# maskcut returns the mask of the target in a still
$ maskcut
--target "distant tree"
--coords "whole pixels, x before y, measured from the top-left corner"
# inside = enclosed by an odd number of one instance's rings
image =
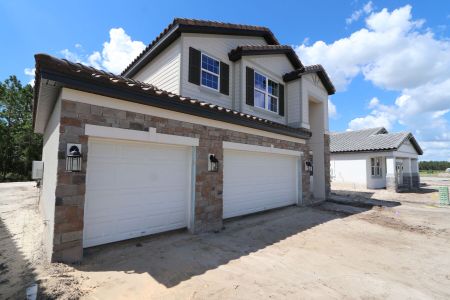
[[[448,161],[420,161],[419,164],[419,169],[422,170],[434,170],[443,171],[448,168],[450,168],[450,162]]]
[[[32,113],[33,87],[30,85],[23,86],[15,76],[11,76],[3,82],[0,82],[0,181],[6,181],[27,180],[31,179],[31,172],[32,160],[40,160],[42,149],[42,139],[41,135],[35,134],[32,127]]]

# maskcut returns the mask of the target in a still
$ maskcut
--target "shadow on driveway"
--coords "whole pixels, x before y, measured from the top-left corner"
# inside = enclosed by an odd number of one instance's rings
[[[9,231],[2,218],[0,218],[0,299],[25,299],[26,293],[26,288],[34,282],[36,277],[34,268],[30,264],[16,245],[16,241],[14,241],[13,236]]]
[[[153,278],[166,287],[170,288],[193,277],[227,264],[231,261],[244,257],[311,228],[338,218],[342,218],[350,214],[323,209],[319,206],[302,208],[294,206],[234,219],[224,222],[225,229],[218,233],[191,235],[186,232],[177,232],[167,233],[157,236],[153,236],[85,249],[85,254],[83,262],[78,268],[83,271],[93,272],[104,271],[121,271],[131,273],[147,273]]]

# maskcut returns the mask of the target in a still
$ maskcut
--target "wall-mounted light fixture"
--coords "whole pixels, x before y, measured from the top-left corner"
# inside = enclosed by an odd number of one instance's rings
[[[311,161],[307,160],[305,162],[305,171],[309,172],[311,176],[312,174],[313,176],[313,166]]]
[[[66,171],[74,172],[78,172],[81,171],[82,160],[81,151],[81,144],[69,144],[71,143],[67,144],[66,161]]]
[[[208,171],[213,172],[218,172],[219,166],[219,162],[215,155],[216,154],[208,154]]]

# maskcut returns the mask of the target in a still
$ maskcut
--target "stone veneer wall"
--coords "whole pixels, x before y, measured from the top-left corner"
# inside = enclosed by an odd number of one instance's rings
[[[412,187],[413,189],[418,188],[420,188],[420,178],[419,173],[412,173],[411,175]]]
[[[399,188],[403,189],[404,190],[410,190],[412,187],[412,178],[410,173],[403,173],[403,183]]]
[[[88,136],[84,135],[85,124],[115,127],[127,129],[148,131],[148,127],[154,127],[158,133],[169,134],[199,138],[199,145],[197,149],[195,195],[196,199],[194,232],[202,232],[220,230],[222,226],[222,216],[223,168],[219,168],[220,172],[212,173],[207,171],[207,159],[208,153],[215,153],[220,162],[223,162],[223,141],[251,144],[269,147],[272,145],[278,148],[302,151],[305,155],[309,155],[309,149],[307,145],[265,137],[184,122],[131,112],[119,110],[82,103],[63,100],[62,103],[57,184],[55,194],[56,198],[55,207],[55,222],[52,261],[75,262],[82,260],[83,250],[82,244],[83,238],[83,226],[86,179],[86,168],[88,157]],[[65,172],[65,153],[67,143],[82,143],[82,172]],[[309,204],[311,199],[309,191],[309,177],[303,169],[302,176],[303,204]]]

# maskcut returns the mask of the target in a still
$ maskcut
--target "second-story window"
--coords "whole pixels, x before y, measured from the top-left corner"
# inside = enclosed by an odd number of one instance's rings
[[[201,58],[201,84],[204,86],[217,90],[219,90],[219,82],[220,66],[220,62],[217,60],[207,55],[202,53]]]
[[[256,72],[254,74],[254,106],[262,108],[274,112],[278,112],[279,90],[279,84],[269,79],[265,76]]]

